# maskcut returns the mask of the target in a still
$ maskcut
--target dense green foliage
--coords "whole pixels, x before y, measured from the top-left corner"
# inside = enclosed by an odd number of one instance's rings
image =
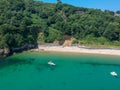
[[[64,4],[59,0],[57,4],[52,4],[46,3],[30,0],[0,0],[0,48],[7,48],[5,47],[11,48],[18,47],[27,44],[34,44],[41,41],[46,42],[52,42],[56,40],[61,40],[63,35],[68,35],[73,37],[77,39],[78,40],[83,40],[88,41],[88,44],[92,39],[92,43],[97,42],[101,44],[105,44],[105,42],[116,42],[118,46],[119,45],[120,37],[120,11],[114,12],[108,10],[102,11],[98,9],[90,9],[86,8],[76,7],[70,5]],[[42,37],[40,36],[38,35],[42,35]],[[38,34],[41,33],[43,34]]]
[[[34,25],[34,23],[33,23],[31,15],[34,11],[31,9],[34,7],[30,7],[33,5],[33,2],[32,0],[16,0],[18,1],[14,0],[0,0],[0,47],[3,48],[7,48],[5,47],[10,48],[17,47],[27,44],[37,43],[36,42],[38,31],[38,26]],[[30,4],[31,2],[32,4]]]

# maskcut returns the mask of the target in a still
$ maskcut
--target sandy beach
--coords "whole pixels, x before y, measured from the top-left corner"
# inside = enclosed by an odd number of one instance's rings
[[[95,49],[83,47],[73,46],[65,46],[67,47],[59,46],[48,46],[40,45],[39,44],[38,49],[34,49],[34,51],[45,51],[58,52],[66,52],[79,53],[95,54],[111,55],[115,55],[120,56],[120,50],[118,49]]]

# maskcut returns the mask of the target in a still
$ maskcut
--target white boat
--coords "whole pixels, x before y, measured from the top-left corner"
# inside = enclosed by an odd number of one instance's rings
[[[49,60],[48,65],[55,66],[56,64],[51,61],[50,62]]]
[[[114,71],[113,71],[109,73],[112,74],[110,75],[117,77],[118,76],[116,72]]]

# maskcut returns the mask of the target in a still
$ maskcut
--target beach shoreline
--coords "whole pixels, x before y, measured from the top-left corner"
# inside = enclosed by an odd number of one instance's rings
[[[96,48],[98,49],[94,48],[96,49],[92,48],[88,48],[83,46],[77,47],[79,46],[64,46],[66,47],[60,46],[53,46],[39,45],[37,49],[33,49],[30,51],[35,51],[42,52],[40,51],[47,52],[63,52],[74,53],[89,54],[94,54],[105,55],[120,56],[120,49],[104,49]]]

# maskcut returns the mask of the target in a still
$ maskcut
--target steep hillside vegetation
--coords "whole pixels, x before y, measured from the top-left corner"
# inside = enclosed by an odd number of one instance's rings
[[[119,14],[120,11],[114,12],[108,10],[102,11],[98,9],[92,9],[88,8],[76,7],[66,4],[64,4],[60,1],[58,0],[58,4],[53,4],[41,2],[30,0],[0,0],[0,48],[14,48],[29,44],[37,44],[37,42],[45,42],[50,43],[48,42],[53,42],[56,40],[62,40],[62,36],[64,35],[68,35],[72,37],[76,38],[76,43],[80,41],[84,41],[81,43],[94,44],[101,44],[103,45],[107,43],[105,42],[109,42],[109,44],[113,44],[118,46],[120,45],[119,40],[120,42],[120,19]]]

